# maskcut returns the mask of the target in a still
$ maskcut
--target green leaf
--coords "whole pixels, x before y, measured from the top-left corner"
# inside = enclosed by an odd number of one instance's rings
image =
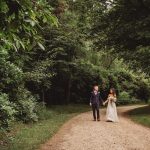
[[[45,50],[45,48],[42,44],[38,42],[39,47],[43,50]]]

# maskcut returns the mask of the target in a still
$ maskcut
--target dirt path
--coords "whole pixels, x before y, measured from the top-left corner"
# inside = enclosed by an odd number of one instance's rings
[[[96,122],[92,121],[92,119],[91,112],[84,113],[75,117],[66,123],[52,139],[46,143],[47,144],[42,145],[40,150],[150,150],[150,129],[134,123],[123,115],[124,113],[125,112],[136,107],[141,107],[139,106],[128,106],[126,107],[119,107],[118,109],[120,122],[119,123],[115,123],[105,122],[105,111],[107,110],[102,110],[101,113],[101,122]]]

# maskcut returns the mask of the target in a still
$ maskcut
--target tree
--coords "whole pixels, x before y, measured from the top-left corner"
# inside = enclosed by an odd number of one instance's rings
[[[132,69],[138,70],[140,69],[146,73],[149,74],[150,69],[148,64],[150,63],[150,53],[149,49],[150,47],[149,42],[150,38],[149,34],[150,18],[149,14],[150,12],[149,1],[147,0],[116,0],[109,2],[110,6],[108,8],[107,2],[109,1],[105,1],[105,2],[107,6],[103,12],[102,15],[96,14],[97,18],[94,23],[93,26],[92,33],[96,35],[95,46],[99,48],[97,49],[105,48],[105,49],[114,53],[118,56],[122,58],[132,66]]]
[[[11,104],[17,106],[12,108],[14,113],[16,108],[18,114],[21,114],[21,118],[23,121],[23,118],[27,118],[28,121],[33,121],[38,119],[35,112],[36,106],[36,101],[34,96],[28,90],[26,86],[26,80],[27,76],[26,72],[29,64],[33,67],[32,61],[31,63],[30,58],[31,53],[33,53],[34,49],[40,50],[35,52],[38,56],[41,49],[45,50],[44,46],[44,40],[42,32],[43,31],[43,27],[48,26],[57,25],[57,19],[52,13],[52,7],[48,4],[46,0],[41,1],[41,0],[34,1],[34,0],[30,1],[30,0],[23,1],[13,0],[1,0],[0,3],[1,8],[0,9],[0,69],[0,76],[1,74],[0,83],[0,87],[1,97],[6,94],[8,98],[5,98],[8,102],[3,104]],[[43,67],[47,67],[44,64]],[[16,113],[15,116],[19,116]],[[9,116],[6,120],[9,120]],[[53,72],[50,74],[53,75]],[[51,60],[52,62],[52,57]]]

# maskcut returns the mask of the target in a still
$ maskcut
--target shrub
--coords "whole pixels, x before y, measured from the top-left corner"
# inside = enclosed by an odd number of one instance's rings
[[[128,104],[132,102],[131,101],[129,93],[128,93],[125,91],[124,91],[120,93],[118,99],[117,104],[122,105]]]
[[[117,104],[120,105],[134,104],[137,104],[141,102],[142,101],[133,97],[131,98],[130,94],[128,92],[124,91],[120,93],[118,99]]]
[[[150,96],[150,87],[148,86],[149,85],[144,82],[139,82],[138,85],[139,83],[137,90],[135,91],[137,95],[137,99],[138,98],[145,101],[147,104]]]
[[[125,91],[124,91],[120,93],[119,96],[119,100],[131,99],[130,98],[129,92],[128,94],[126,91]]]
[[[37,110],[38,119],[41,120],[46,120],[51,118],[52,117],[53,117],[54,112],[53,114],[52,109],[50,112],[49,108],[45,107],[47,106],[42,103],[38,103]]]
[[[38,121],[38,117],[36,113],[36,111],[37,103],[35,97],[31,95],[31,93],[27,90],[23,88],[19,88],[17,94],[17,102],[16,100],[17,108],[17,112],[18,110],[17,117],[18,119],[24,121],[22,122]]]
[[[0,94],[0,127],[3,128],[7,128],[9,127],[12,120],[14,120],[14,116],[16,112],[14,103],[10,102],[7,94],[1,93]]]

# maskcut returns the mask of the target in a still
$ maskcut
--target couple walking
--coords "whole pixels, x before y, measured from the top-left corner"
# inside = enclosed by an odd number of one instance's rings
[[[100,94],[98,87],[99,86],[94,86],[93,90],[91,94],[90,101],[90,106],[92,107],[94,120],[95,122],[97,118],[97,121],[100,121],[100,113],[99,111],[100,103],[104,104],[103,105],[107,104],[106,119],[106,121],[114,122],[118,122],[118,116],[117,114],[116,103],[115,103],[117,99],[116,96],[116,94],[115,89],[111,88],[109,92],[109,94],[107,100],[104,102],[101,97]]]

